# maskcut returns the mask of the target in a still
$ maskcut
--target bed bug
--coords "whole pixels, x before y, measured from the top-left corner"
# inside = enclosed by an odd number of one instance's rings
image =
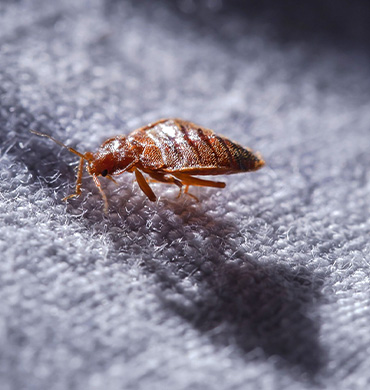
[[[75,192],[62,200],[66,200],[81,195],[82,177],[85,163],[87,163],[87,171],[92,177],[103,199],[106,212],[108,208],[108,201],[99,181],[99,176],[106,177],[115,182],[113,177],[127,171],[134,173],[139,186],[151,202],[156,200],[156,196],[142,173],[147,174],[153,181],[177,185],[181,190],[184,185],[186,193],[190,185],[223,188],[227,185],[223,182],[201,179],[193,176],[204,175],[211,175],[232,174],[257,170],[265,164],[260,155],[222,136],[216,134],[211,130],[197,125],[188,121],[172,118],[174,119],[163,119],[133,131],[127,136],[120,135],[107,139],[95,153],[89,152],[81,153],[46,134],[31,130],[34,134],[48,138],[80,157],[76,182]]]

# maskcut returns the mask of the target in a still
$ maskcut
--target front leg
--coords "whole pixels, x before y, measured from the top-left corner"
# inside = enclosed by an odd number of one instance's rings
[[[84,164],[84,158],[80,158],[80,160],[78,168],[76,183],[75,193],[69,195],[63,198],[62,200],[65,201],[71,198],[80,196],[81,194],[82,179]]]

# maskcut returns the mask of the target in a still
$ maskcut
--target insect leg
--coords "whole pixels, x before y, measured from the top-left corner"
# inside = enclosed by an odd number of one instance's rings
[[[156,201],[156,196],[145,179],[142,173],[137,169],[135,169],[135,176],[140,188],[146,195],[149,199],[151,201]]]
[[[194,199],[198,202],[199,202],[199,199],[194,195],[188,192],[189,188],[189,184],[186,184],[185,187],[184,193]],[[181,194],[181,189],[180,192],[179,197]]]
[[[173,175],[179,179],[183,184],[188,185],[201,186],[205,186],[219,188],[223,188],[227,185],[223,182],[219,182],[197,178],[187,174],[181,173],[173,173]]]
[[[110,180],[112,181],[117,185],[118,185],[117,181],[110,175],[105,176]]]
[[[107,197],[102,188],[101,189],[101,184],[99,180],[96,175],[92,175],[94,182],[100,193],[103,199],[104,203],[104,211],[106,215],[108,212],[108,202]]]
[[[182,183],[181,181],[172,176],[166,175],[161,173],[153,172],[147,172],[149,176],[153,179],[158,182],[161,182],[169,184],[174,184],[181,188],[183,184]]]
[[[147,172],[149,176],[153,179],[155,179],[153,181],[161,182],[169,184],[174,184],[178,186],[180,190],[178,195],[178,199],[181,196],[182,192],[182,187],[183,185],[181,181],[172,176],[166,175],[162,173],[152,172]]]
[[[75,193],[69,195],[63,198],[63,201],[65,201],[73,197],[77,197],[80,196],[81,193],[82,177],[84,165],[84,158],[81,158],[79,164],[78,169],[76,182],[76,186]]]

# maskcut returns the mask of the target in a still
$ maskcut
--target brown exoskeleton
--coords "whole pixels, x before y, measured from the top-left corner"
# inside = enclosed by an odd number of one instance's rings
[[[136,179],[141,189],[151,201],[156,201],[156,196],[143,176],[143,172],[149,175],[154,181],[177,185],[179,187],[185,186],[186,193],[189,185],[224,188],[226,183],[202,179],[193,176],[230,174],[254,171],[264,166],[264,162],[260,155],[231,141],[225,137],[217,135],[213,131],[180,119],[164,119],[135,130],[127,136],[116,136],[105,141],[95,153],[89,152],[81,153],[46,134],[32,131],[34,134],[48,138],[80,157],[80,161],[78,169],[75,192],[63,199],[80,196],[81,192],[83,168],[87,162],[87,171],[91,175],[103,198],[106,212],[108,208],[107,197],[102,189],[98,176],[102,176],[114,181],[113,177],[127,171],[135,173]]]

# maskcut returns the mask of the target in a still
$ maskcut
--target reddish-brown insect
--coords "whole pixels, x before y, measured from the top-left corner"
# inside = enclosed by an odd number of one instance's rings
[[[82,178],[84,163],[87,162],[87,172],[91,175],[103,198],[106,212],[108,208],[108,201],[97,176],[102,176],[114,181],[113,177],[126,171],[135,173],[136,179],[141,189],[151,201],[155,201],[156,197],[142,173],[148,174],[154,181],[177,185],[180,189],[184,185],[186,193],[189,185],[224,188],[226,184],[222,182],[218,182],[196,178],[192,175],[210,175],[231,174],[257,170],[264,165],[263,159],[252,151],[216,134],[210,130],[180,119],[163,119],[131,132],[128,136],[117,136],[109,139],[94,153],[89,152],[81,153],[46,134],[33,131],[37,135],[49,138],[80,157],[80,161],[77,176],[75,193],[68,196],[63,200],[79,196],[81,192]]]

